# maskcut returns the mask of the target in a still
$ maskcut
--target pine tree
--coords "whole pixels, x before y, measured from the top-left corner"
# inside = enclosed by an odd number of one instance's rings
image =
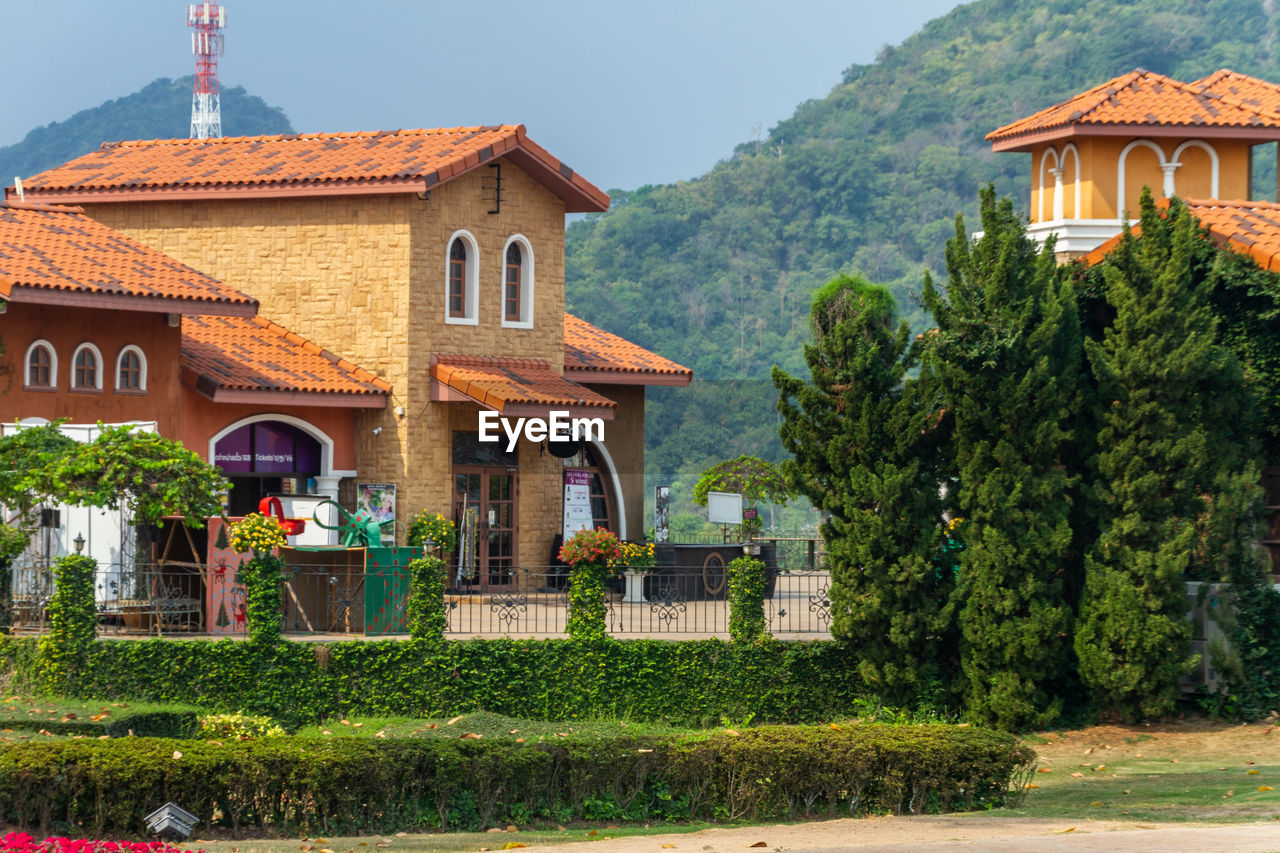
[[[949,283],[945,297],[926,278],[925,303],[939,328],[929,335],[928,360],[936,372],[941,399],[954,423],[953,448],[957,479],[953,498],[964,546],[959,559],[958,601],[966,711],[972,717],[1007,729],[1049,724],[1060,711],[1061,675],[1071,670],[1071,608],[1063,596],[1072,570],[1073,538],[1070,516],[1076,479],[1069,467],[1076,454],[1073,424],[1080,407],[1082,358],[1079,320],[1071,286],[1058,269],[1051,244],[1038,253],[1006,198],[998,203],[990,186],[981,194],[982,237],[972,244],[960,219],[947,248]]]
[[[778,389],[782,444],[795,456],[782,465],[791,483],[828,516],[822,527],[831,573],[832,633],[853,644],[860,654],[862,679],[886,701],[897,704],[932,698],[939,684],[946,683],[955,645],[951,607],[953,569],[939,559],[945,539],[937,463],[945,433],[928,396],[928,370],[919,379],[904,383],[911,340],[905,323],[900,323],[888,290],[841,275],[815,294],[811,312],[813,342],[804,349],[811,377],[807,383],[774,367],[773,380]]]
[[[1239,363],[1229,350],[1217,343],[1217,326],[1210,304],[1213,277],[1192,274],[1199,237],[1195,221],[1177,201],[1161,216],[1147,193],[1142,199],[1140,239],[1127,234],[1104,266],[1107,299],[1116,316],[1101,340],[1086,345],[1101,400],[1096,486],[1102,532],[1087,557],[1085,590],[1075,645],[1082,677],[1100,703],[1127,718],[1167,713],[1177,698],[1179,677],[1190,667],[1185,580],[1227,580],[1256,558],[1256,520],[1259,501],[1259,471],[1249,437],[1250,405]]]

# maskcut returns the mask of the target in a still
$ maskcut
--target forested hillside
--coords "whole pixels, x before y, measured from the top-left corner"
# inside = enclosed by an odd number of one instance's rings
[[[691,486],[690,476],[712,461],[746,452],[777,459],[782,451],[774,435],[773,395],[764,378],[773,363],[801,373],[810,294],[838,272],[857,272],[892,287],[904,315],[923,324],[916,298],[924,270],[942,271],[944,244],[960,211],[972,222],[980,185],[990,182],[1025,209],[1029,183],[1029,155],[991,153],[983,138],[988,131],[1138,66],[1190,81],[1222,67],[1280,81],[1280,52],[1274,3],[1245,0],[1066,0],[1040,3],[980,0],[933,21],[897,47],[885,47],[874,64],[851,66],[827,97],[808,101],[758,140],[747,141],[700,179],[613,193],[612,210],[574,223],[567,232],[568,310],[692,367],[704,389],[652,392],[648,426],[650,480]],[[1256,186],[1274,188],[1274,146],[1257,158]]]
[[[134,93],[79,112],[67,119],[34,129],[19,143],[0,149],[0,184],[9,185],[15,176],[27,177],[96,149],[102,142],[129,139],[185,137],[189,135],[193,77],[177,79],[160,78]],[[285,133],[293,133],[289,120],[280,108],[268,106],[261,98],[249,95],[242,86],[223,90],[220,98],[223,133],[228,136]]]

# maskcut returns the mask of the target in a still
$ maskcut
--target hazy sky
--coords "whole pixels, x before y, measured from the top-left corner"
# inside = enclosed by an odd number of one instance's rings
[[[484,3],[389,0],[230,0],[220,79],[224,87],[239,85],[285,111],[298,131],[341,131],[523,122],[534,140],[604,189],[673,181],[702,174],[739,144],[791,114],[798,102],[827,95],[848,65],[871,62],[881,46],[899,41],[958,4],[957,0],[844,0],[649,0],[624,4],[610,0],[493,0]],[[157,77],[181,77],[194,71],[183,1],[131,0],[124,2],[0,0],[0,31],[6,35],[0,66],[0,146],[16,143],[31,129],[137,90]]]

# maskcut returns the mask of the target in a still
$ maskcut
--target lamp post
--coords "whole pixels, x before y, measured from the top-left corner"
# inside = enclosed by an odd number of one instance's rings
[[[82,553],[85,544],[85,540],[82,533],[78,533],[72,543],[77,554]]]

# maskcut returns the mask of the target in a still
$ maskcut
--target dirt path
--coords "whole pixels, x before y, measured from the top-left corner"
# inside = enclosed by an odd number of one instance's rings
[[[788,853],[946,853],[953,851],[1044,851],[1048,853],[1086,853],[1090,851],[1132,851],[1146,853],[1273,853],[1280,850],[1280,822],[1224,825],[1141,824],[1107,821],[1068,821],[957,815],[848,819],[766,827],[711,829],[695,833],[634,837],[524,848],[529,853],[586,853],[589,849],[616,853],[662,853],[666,850],[690,853],[731,853],[753,848]]]

